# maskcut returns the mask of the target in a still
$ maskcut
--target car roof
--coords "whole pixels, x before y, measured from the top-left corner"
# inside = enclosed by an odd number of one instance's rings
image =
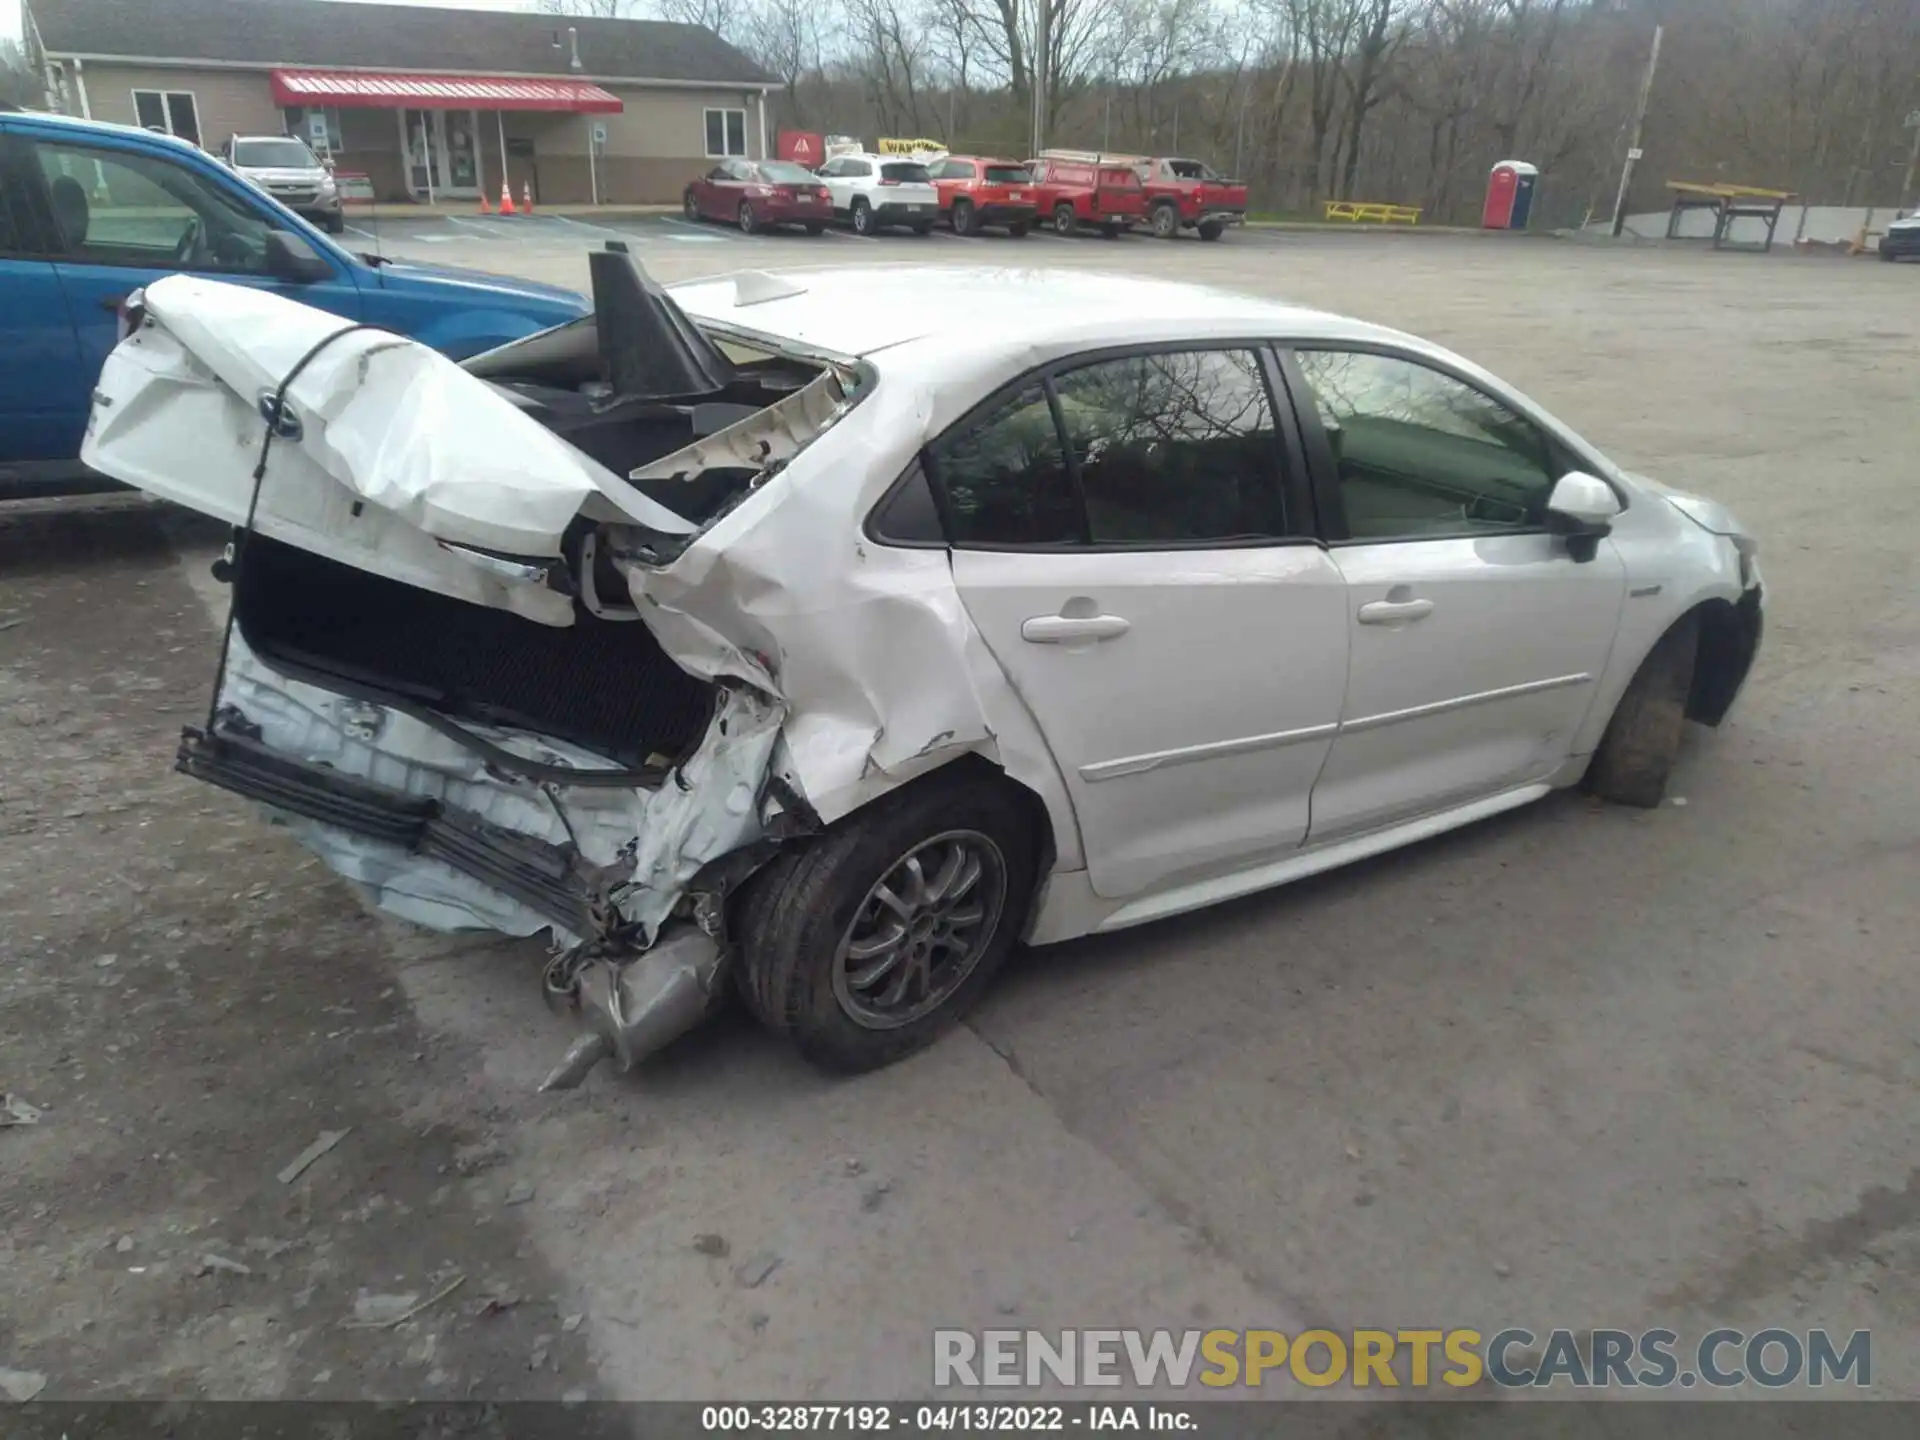
[[[1061,344],[1094,346],[1192,338],[1266,335],[1403,342],[1410,339],[1387,329],[1304,307],[1201,285],[1118,273],[1026,267],[971,267],[905,264],[753,272],[748,304],[737,304],[739,273],[683,282],[670,286],[676,304],[699,318],[856,358],[904,344],[953,336],[988,337],[1012,350]]]
[[[24,111],[8,114],[7,121],[14,124],[43,125],[51,128],[122,137],[138,137],[155,144],[173,146],[194,154],[203,154],[202,149],[191,141],[135,125],[88,119],[53,112]]]

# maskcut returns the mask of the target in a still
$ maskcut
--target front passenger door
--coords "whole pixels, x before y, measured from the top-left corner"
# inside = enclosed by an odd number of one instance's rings
[[[1624,600],[1625,568],[1610,541],[1582,563],[1546,527],[1545,505],[1554,483],[1571,465],[1541,428],[1507,404],[1427,361],[1385,352],[1299,348],[1288,369],[1315,474],[1322,524],[1345,585],[1350,662],[1340,733],[1313,793],[1312,840],[1338,839],[1545,779],[1565,761],[1606,666]]]
[[[50,464],[77,461],[78,442],[70,423],[71,391],[81,368],[77,344],[60,285],[27,194],[33,178],[22,166],[31,162],[24,146],[12,136],[0,132],[0,499],[39,478]]]
[[[1073,799],[1093,891],[1105,898],[1141,897],[1232,872],[1293,851],[1307,833],[1309,795],[1333,737],[1346,671],[1345,586],[1306,518],[1305,494],[1272,405],[1267,360],[1251,346],[1145,351],[1062,362],[1000,394],[929,447],[926,461],[943,501],[955,584],[974,624],[1042,731]]]

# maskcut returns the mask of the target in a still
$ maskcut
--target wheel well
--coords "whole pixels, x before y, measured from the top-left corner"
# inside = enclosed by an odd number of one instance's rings
[[[1762,623],[1757,591],[1750,591],[1738,603],[1710,599],[1690,612],[1699,622],[1699,646],[1686,709],[1688,718],[1705,725],[1717,726],[1724,720],[1750,669],[1758,648]]]

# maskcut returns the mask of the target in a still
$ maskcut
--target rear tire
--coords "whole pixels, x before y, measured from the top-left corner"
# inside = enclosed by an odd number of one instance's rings
[[[964,200],[956,200],[950,212],[950,224],[954,234],[958,236],[972,235],[976,230],[974,210],[972,205]]]
[[[1158,238],[1171,240],[1177,238],[1180,225],[1177,207],[1168,201],[1155,205],[1151,219],[1152,232]]]
[[[1073,235],[1077,228],[1077,217],[1071,205],[1063,203],[1056,206],[1052,214],[1053,230],[1060,235]]]
[[[749,201],[743,201],[740,206],[737,217],[737,223],[741,233],[750,236],[759,232],[760,226]]]
[[[691,222],[698,222],[702,217],[698,204],[693,192],[689,189],[683,195],[683,214],[685,219]]]
[[[878,227],[869,203],[865,199],[857,198],[852,202],[851,215],[851,224],[855,233],[864,237],[873,237],[877,231]]]
[[[1220,222],[1201,222],[1198,228],[1197,233],[1202,241],[1212,242],[1220,239],[1224,232],[1225,227]]]
[[[810,844],[779,856],[751,879],[734,914],[738,947],[736,981],[748,1007],[766,1028],[789,1035],[807,1061],[829,1072],[855,1073],[890,1064],[930,1044],[959,1020],[985,990],[1015,944],[1033,896],[1040,854],[1033,822],[1010,789],[969,768],[929,776],[840,822]],[[857,978],[862,968],[876,965],[895,953],[894,968],[873,982]],[[934,895],[955,851],[962,855],[944,901]],[[887,1005],[887,985],[917,979],[900,1001]],[[924,860],[917,887],[906,867],[909,859]],[[889,900],[875,898],[885,883]]]
[[[336,212],[326,216],[324,220],[324,228],[328,234],[337,236],[343,234],[346,229],[346,218],[343,212]]]
[[[1698,649],[1699,617],[1690,613],[1674,625],[1656,644],[1623,693],[1589,767],[1585,783],[1590,792],[1607,801],[1642,808],[1659,806],[1679,751]]]

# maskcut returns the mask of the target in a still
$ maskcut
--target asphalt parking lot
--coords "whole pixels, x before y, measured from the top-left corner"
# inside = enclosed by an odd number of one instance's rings
[[[621,238],[663,278],[787,264],[950,263],[1093,266],[1188,276],[1375,318],[1443,341],[1516,382],[1624,463],[1730,503],[1760,536],[1771,610],[1759,667],[1727,728],[1691,735],[1669,806],[1641,814],[1565,795],[1410,850],[1205,914],[1025,956],[967,1026],[913,1062],[853,1082],[821,1079],[742,1020],[724,1018],[629,1078],[602,1072],[571,1096],[533,1093],[571,1033],[538,1003],[538,945],[417,935],[365,915],[345,888],[240,803],[170,773],[176,733],[204,712],[223,595],[205,571],[220,537],[143,505],[32,513],[0,524],[0,1084],[46,1110],[39,1125],[0,1131],[10,1299],[0,1300],[0,1367],[43,1373],[51,1395],[913,1398],[928,1392],[934,1326],[1621,1327],[1872,1330],[1874,1394],[1920,1397],[1920,584],[1920,273],[1906,266],[1524,240],[1254,231],[1222,240],[744,236],[663,216],[599,223],[543,216],[360,224],[353,243],[389,254],[583,284],[588,246]],[[292,1184],[275,1173],[319,1134],[348,1131]],[[353,1323],[397,1294],[427,1308],[387,1328]]]

